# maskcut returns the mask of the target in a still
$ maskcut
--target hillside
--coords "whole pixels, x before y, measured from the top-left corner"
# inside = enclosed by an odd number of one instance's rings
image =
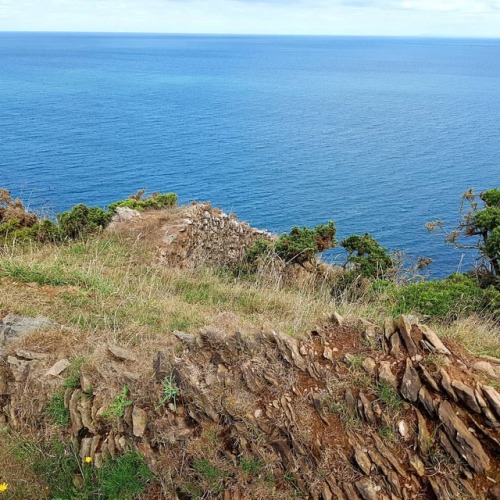
[[[413,314],[397,314],[388,291],[375,292],[367,285],[356,293],[332,294],[332,286],[343,273],[320,262],[297,264],[265,259],[251,275],[241,265],[255,241],[276,241],[277,237],[258,230],[204,203],[158,210],[120,210],[106,230],[81,239],[45,244],[6,242],[0,255],[0,485],[6,498],[278,499],[283,498],[347,499],[420,498],[500,498],[500,329],[497,320],[469,312],[445,320],[433,318],[427,326]]]

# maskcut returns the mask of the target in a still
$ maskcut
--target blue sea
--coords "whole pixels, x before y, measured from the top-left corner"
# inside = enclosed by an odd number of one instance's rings
[[[390,249],[433,258],[432,274],[442,277],[458,269],[462,254],[445,246],[440,239],[424,231],[425,222],[439,218],[455,224],[461,195],[467,188],[484,189],[500,185],[500,40],[401,38],[243,36],[8,33],[0,33],[0,186],[6,187],[35,209],[56,213],[80,202],[103,206],[145,187],[150,191],[177,191],[182,203],[205,199],[258,227],[281,233],[294,225],[313,225],[335,219],[340,237],[368,231]],[[329,259],[342,259],[337,253]]]

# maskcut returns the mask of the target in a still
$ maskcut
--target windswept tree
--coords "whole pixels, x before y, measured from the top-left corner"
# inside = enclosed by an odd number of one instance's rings
[[[475,249],[479,252],[480,268],[488,273],[499,287],[500,271],[500,189],[494,188],[476,195],[471,188],[463,194],[460,209],[460,220],[457,226],[450,230],[444,226],[444,222],[440,220],[427,223],[426,228],[431,231],[439,231],[444,234],[447,243],[461,249]]]

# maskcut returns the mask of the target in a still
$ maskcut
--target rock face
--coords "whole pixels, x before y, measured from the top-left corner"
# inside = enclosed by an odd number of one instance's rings
[[[193,468],[182,467],[205,456],[216,457],[225,471],[218,484],[221,499],[271,498],[270,493],[261,493],[262,481],[252,482],[249,472],[242,483],[242,459],[266,464],[266,473],[272,474],[276,498],[290,498],[300,490],[313,499],[346,499],[495,498],[494,481],[500,482],[500,424],[500,396],[495,388],[464,369],[459,354],[450,351],[433,333],[412,318],[401,318],[397,327],[388,322],[383,330],[371,326],[372,345],[381,346],[368,350],[358,323],[332,317],[317,327],[308,339],[298,340],[276,331],[262,331],[259,336],[243,337],[240,333],[228,334],[207,327],[196,334],[176,333],[179,350],[151,353],[148,367],[134,350],[113,346],[99,351],[98,366],[80,368],[80,387],[64,389],[64,402],[71,419],[66,433],[79,445],[80,457],[91,457],[93,466],[100,467],[105,459],[133,449],[141,452],[151,468],[170,463],[170,498],[184,497],[186,476]],[[21,430],[25,427],[43,432],[44,414],[42,406],[33,422],[26,416],[24,391],[53,395],[63,364],[14,347],[15,356],[0,360],[0,422]],[[449,360],[446,369],[434,364],[437,352]],[[165,398],[167,381],[174,397]],[[56,376],[42,377],[51,368]]]

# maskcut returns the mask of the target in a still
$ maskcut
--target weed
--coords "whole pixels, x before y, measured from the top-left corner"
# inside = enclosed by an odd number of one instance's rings
[[[163,394],[162,398],[157,407],[157,409],[164,405],[167,402],[172,400],[173,402],[174,410],[176,410],[176,399],[180,392],[179,388],[176,384],[173,374],[168,375],[162,383],[162,390]]]
[[[379,429],[379,434],[383,439],[392,442],[396,441],[395,440],[395,436],[394,429],[390,426],[384,426]]]
[[[214,466],[206,459],[200,459],[195,461],[193,465],[194,471],[200,475],[203,481],[205,481],[208,485],[210,490],[215,493],[220,493],[222,490],[222,481],[226,478],[227,474]]]
[[[445,356],[437,354],[429,354],[425,359],[423,363],[426,365],[433,365],[437,368],[443,367],[447,365],[449,362],[447,358]]]
[[[123,386],[122,390],[120,392],[108,406],[108,409],[102,413],[103,417],[112,418],[110,419],[123,417],[125,408],[133,404],[132,401],[127,400],[127,397],[129,390],[127,386]]]
[[[61,392],[56,392],[50,399],[46,409],[46,413],[49,419],[55,424],[65,429],[69,424],[70,418],[69,410],[65,408],[64,401],[64,394]]]
[[[71,363],[66,372],[66,376],[64,378],[63,387],[66,388],[77,389],[80,385],[80,369],[82,365],[83,365],[85,361],[85,357],[81,356],[78,356],[71,361]]]
[[[362,369],[362,365],[365,359],[365,357],[361,355],[357,354],[351,354],[345,357],[350,367],[354,369],[355,370],[360,370]]]
[[[243,471],[247,474],[257,474],[261,472],[263,467],[263,465],[261,461],[253,459],[246,459],[242,458],[240,462],[240,466]]]
[[[392,386],[385,382],[381,382],[377,387],[378,397],[381,402],[385,404],[387,408],[393,411],[399,411],[403,406],[403,401],[396,390]]]
[[[329,411],[334,414],[338,416],[345,424],[347,428],[354,429],[359,427],[360,421],[356,413],[351,411],[348,407],[346,403],[342,401],[334,402],[327,399],[324,403]]]

